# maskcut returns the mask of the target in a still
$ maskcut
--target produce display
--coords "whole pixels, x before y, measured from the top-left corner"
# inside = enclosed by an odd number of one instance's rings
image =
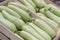
[[[0,6],[0,24],[2,24],[3,25],[14,33],[19,35],[20,37],[21,35],[22,40],[53,40],[57,34],[57,31],[60,25],[60,9],[55,6],[51,4],[47,4],[44,0],[19,0],[19,3],[15,2],[9,2],[8,5],[4,6]]]

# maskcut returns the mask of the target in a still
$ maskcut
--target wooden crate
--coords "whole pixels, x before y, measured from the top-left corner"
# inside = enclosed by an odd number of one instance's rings
[[[10,30],[5,27],[1,25],[0,26],[0,33],[4,34],[4,36],[8,38],[10,40],[23,40],[19,37],[21,36],[16,35],[14,35],[16,34],[10,31]],[[0,34],[0,36],[1,36],[1,35]]]
[[[22,40],[21,37],[20,37],[16,35],[8,29],[2,25],[0,25],[0,40]],[[54,37],[54,40],[58,40],[60,35],[60,31],[59,30],[55,39]],[[45,3],[52,4],[58,7],[57,5],[48,0],[44,0],[47,2]],[[8,2],[7,0],[7,3],[3,4],[4,3],[0,3],[0,5],[4,5],[7,4],[9,1],[12,1],[19,2],[17,0],[9,0]],[[35,13],[34,16],[36,16]],[[32,13],[32,15],[33,15],[33,14]]]

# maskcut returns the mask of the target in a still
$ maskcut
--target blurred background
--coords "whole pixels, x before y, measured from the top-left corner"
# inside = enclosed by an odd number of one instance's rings
[[[60,6],[60,0],[51,0],[51,1]]]

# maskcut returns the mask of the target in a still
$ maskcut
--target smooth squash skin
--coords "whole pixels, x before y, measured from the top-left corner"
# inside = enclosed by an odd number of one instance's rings
[[[48,17],[60,25],[60,18],[55,15],[49,11],[47,11],[46,14]]]
[[[33,21],[33,23],[43,30],[48,34],[51,36],[49,37],[53,37],[51,38],[55,37],[56,33],[49,25],[42,20],[40,19],[35,19],[37,20]]]
[[[28,1],[24,0],[18,0],[25,5],[25,6],[35,12],[35,9]]]
[[[21,29],[22,26],[26,24],[25,23],[23,20],[13,16],[9,15],[9,13],[4,10],[3,9],[2,14],[7,20],[8,20],[14,24],[16,24],[14,25],[18,28],[16,29]]]
[[[42,36],[35,31],[32,27],[28,25],[24,25],[22,28],[23,31],[26,31],[30,33],[34,36],[40,40],[45,40]]]
[[[48,18],[42,13],[37,13],[38,16],[44,21],[45,21],[56,33],[59,26],[57,23],[52,20]]]
[[[12,5],[13,5],[22,9],[23,10],[28,11],[28,8],[21,3],[14,2],[10,2],[7,4]]]
[[[42,8],[46,6],[47,6],[47,5],[44,0],[31,0],[38,6],[36,7]]]
[[[51,40],[51,37],[44,31],[34,24],[29,22],[28,25],[30,26],[39,34],[44,38],[46,39],[44,40]],[[43,36],[43,34],[44,34],[44,35]]]
[[[37,15],[47,17],[42,13],[37,13]]]
[[[16,32],[17,30],[16,26],[12,23],[9,21],[5,19],[0,18],[0,24],[1,24],[11,30],[12,32]]]
[[[16,32],[17,30],[16,26],[12,23],[3,17],[1,11],[0,14],[0,24],[1,24],[9,29],[13,32]]]
[[[31,0],[25,0],[28,1],[35,9],[36,7],[35,3]]]
[[[51,4],[48,4],[48,7],[50,7],[49,11],[50,11],[56,15],[60,17],[60,9],[57,7]]]
[[[22,37],[27,40],[40,40],[38,39],[28,32],[24,31],[20,31],[18,34]]]
[[[5,18],[3,17],[1,11],[0,14],[0,18],[4,18],[3,19]]]
[[[48,10],[48,8],[46,11],[46,8],[44,8],[41,10],[39,11],[44,14],[49,18],[55,22],[60,25],[60,18]]]
[[[31,21],[32,20],[28,13],[25,11],[17,7],[12,5],[8,5],[9,9],[10,8],[19,14],[23,20],[27,21]]]
[[[6,10],[9,14],[18,18],[21,18],[20,15],[19,15],[14,11],[9,8],[4,6],[0,6],[0,10]]]

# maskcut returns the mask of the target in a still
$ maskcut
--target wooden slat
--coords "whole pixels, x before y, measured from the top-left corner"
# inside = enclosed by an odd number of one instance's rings
[[[60,29],[59,27],[57,34],[57,36],[53,39],[56,40],[60,40]]]
[[[10,1],[6,0],[2,2],[0,2],[0,6],[3,5],[5,5]]]
[[[12,40],[24,40],[22,39],[18,36],[17,36],[12,32],[8,29],[1,25],[0,26],[0,32],[4,33],[4,35],[5,35]]]
[[[0,40],[10,40],[8,38],[1,33],[0,34]]]

